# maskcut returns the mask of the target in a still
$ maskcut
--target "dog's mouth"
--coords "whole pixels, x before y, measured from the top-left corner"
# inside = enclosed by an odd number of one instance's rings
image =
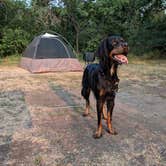
[[[126,64],[128,64],[127,53],[128,55],[128,47],[124,47],[120,46],[120,47],[113,49],[110,54],[110,58],[114,60],[113,61],[117,62],[119,65]]]
[[[126,56],[122,54],[115,54],[117,55],[113,55],[112,57],[114,61],[118,62],[118,64],[128,64],[128,60]]]

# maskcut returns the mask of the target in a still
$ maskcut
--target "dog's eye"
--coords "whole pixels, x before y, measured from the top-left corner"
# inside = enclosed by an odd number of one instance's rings
[[[122,42],[124,42],[124,39],[119,40]]]
[[[118,42],[117,41],[113,41],[112,44],[114,46],[118,44]]]

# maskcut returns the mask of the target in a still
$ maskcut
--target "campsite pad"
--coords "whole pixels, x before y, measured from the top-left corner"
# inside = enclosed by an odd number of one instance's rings
[[[82,115],[85,103],[80,94],[82,73],[77,72],[69,73],[56,73],[38,74],[34,75],[16,67],[11,68],[0,68],[0,90],[1,88],[0,102],[1,106],[0,113],[1,122],[0,123],[0,144],[2,148],[0,150],[0,165],[8,165],[17,166],[21,165],[30,166],[36,165],[45,166],[93,166],[91,165],[100,166],[152,166],[162,166],[166,165],[166,115],[165,111],[166,105],[165,98],[166,100],[166,75],[166,62],[147,64],[141,62],[140,64],[131,64],[120,67],[120,89],[117,95],[113,118],[113,123],[119,134],[115,136],[109,135],[106,131],[106,126],[103,119],[103,138],[95,140],[92,136],[96,128],[97,121],[95,107],[95,101],[93,95],[91,95],[91,116],[84,118]]]

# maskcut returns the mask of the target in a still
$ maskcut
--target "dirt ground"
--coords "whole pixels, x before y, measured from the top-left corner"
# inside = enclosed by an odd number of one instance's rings
[[[151,63],[141,62],[136,64],[132,63],[126,66],[121,66],[119,71],[120,79],[120,89],[116,97],[116,105],[114,110],[113,121],[114,126],[119,134],[115,136],[109,135],[106,131],[106,125],[104,121],[103,137],[97,140],[92,137],[97,125],[97,121],[95,107],[95,101],[93,95],[91,95],[91,116],[84,118],[82,115],[85,103],[83,99],[80,95],[82,73],[56,73],[32,74],[16,66],[5,67],[3,66],[0,67],[0,166],[93,166],[166,166],[166,86],[166,61],[152,61]]]

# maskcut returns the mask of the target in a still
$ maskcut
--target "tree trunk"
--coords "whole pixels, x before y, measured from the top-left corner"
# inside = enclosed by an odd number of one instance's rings
[[[79,24],[75,18],[73,17],[75,16],[72,16],[70,17],[76,33],[76,40],[75,38],[76,42],[76,52],[79,53],[79,36],[80,28]]]
[[[80,31],[76,30],[76,52],[79,53],[79,32]]]

